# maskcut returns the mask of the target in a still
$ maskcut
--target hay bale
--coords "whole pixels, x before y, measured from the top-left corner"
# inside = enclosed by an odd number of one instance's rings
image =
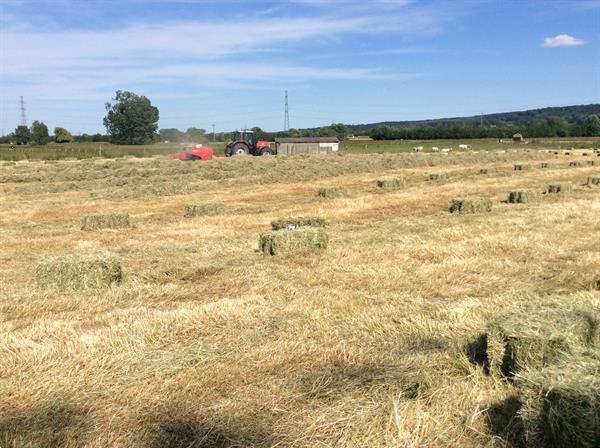
[[[109,252],[103,252],[94,254],[79,254],[56,256],[46,256],[41,258],[36,269],[36,280],[39,288],[74,289],[93,289],[105,287],[115,283],[120,283],[122,276],[121,258]]]
[[[523,422],[527,446],[534,448],[569,448],[573,447],[592,448],[600,446],[600,361],[583,356],[569,358],[568,364],[546,368],[539,371],[534,369],[529,370],[516,378],[522,405],[520,416]]]
[[[600,177],[588,177],[587,180],[587,185],[590,186],[600,186]]]
[[[316,193],[316,197],[329,198],[338,198],[347,196],[347,193],[345,189],[338,187],[324,187],[318,189]]]
[[[508,203],[528,203],[537,202],[541,201],[542,197],[542,193],[538,190],[534,190],[528,189],[530,190],[519,190],[510,192],[508,196]]]
[[[131,226],[129,214],[123,213],[113,213],[109,214],[99,214],[87,215],[82,218],[81,230],[88,231],[103,229],[118,229],[127,228]]]
[[[582,163],[578,161],[573,161],[569,163],[569,167],[581,167],[582,165]]]
[[[311,227],[326,227],[326,222],[324,218],[316,217],[304,217],[300,216],[300,217],[281,219],[275,220],[271,222],[271,226],[273,230],[288,229],[297,229],[297,228],[310,226]]]
[[[301,228],[294,230],[282,229],[284,230],[276,230],[261,234],[259,240],[259,250],[265,255],[286,255],[309,252],[325,249],[328,243],[328,236],[323,228],[309,228]]]
[[[406,184],[405,180],[401,178],[394,178],[390,179],[381,179],[376,181],[377,187],[386,190],[396,190],[404,188]]]
[[[547,193],[566,193],[571,191],[572,189],[572,184],[570,183],[558,183],[556,184],[550,184],[547,189]]]
[[[449,209],[451,213],[471,214],[475,213],[490,212],[492,209],[492,201],[488,198],[484,198],[472,197],[470,198],[465,198],[453,199],[450,204]]]
[[[2,163],[2,166],[15,166],[16,164],[16,162],[12,161],[6,161]]]
[[[442,173],[433,173],[429,174],[428,179],[431,182],[442,182],[447,180],[448,178],[448,173],[444,172],[440,172]]]
[[[497,172],[496,168],[491,167],[489,168],[483,168],[479,170],[479,174],[484,175],[494,174]]]
[[[591,166],[595,166],[597,165],[595,161],[591,160],[588,160],[587,163],[587,165]]]
[[[600,319],[596,311],[570,307],[563,302],[550,300],[540,303],[530,303],[520,308],[511,311],[489,322],[487,330],[487,355],[490,373],[500,377],[511,378],[522,369],[531,368],[541,368],[558,362],[568,355],[579,352],[586,347],[596,343],[600,335],[597,331]]]
[[[184,217],[188,218],[202,216],[213,216],[221,214],[225,211],[225,206],[221,203],[207,203],[205,204],[190,204],[185,206]]]
[[[540,167],[541,169],[545,169],[549,168],[549,164],[545,162],[541,162],[543,163],[540,163]]]
[[[532,169],[531,165],[519,164],[515,164],[514,166],[514,170],[519,171],[530,170]]]

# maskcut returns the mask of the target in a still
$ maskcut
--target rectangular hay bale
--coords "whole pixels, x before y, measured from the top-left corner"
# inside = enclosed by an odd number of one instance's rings
[[[591,176],[587,178],[587,185],[592,186],[600,186],[600,177],[591,177]]]
[[[545,169],[549,168],[549,164],[545,162],[541,162],[543,163],[540,163],[540,167],[541,169]]]
[[[88,231],[103,229],[118,229],[127,228],[131,226],[129,214],[123,213],[113,213],[109,214],[99,214],[87,215],[82,218],[81,230]]]
[[[428,179],[431,182],[442,182],[447,180],[448,178],[448,173],[444,172],[440,172],[442,173],[433,173],[429,174]]]
[[[488,198],[470,197],[472,198],[463,198],[453,199],[450,204],[449,209],[450,213],[471,214],[475,213],[490,212],[492,209],[492,201]]]
[[[569,167],[581,167],[582,165],[582,163],[578,161],[573,161],[569,163]]]
[[[548,193],[566,193],[571,191],[572,189],[572,184],[570,183],[555,183],[557,184],[552,184],[548,185],[547,192]]]
[[[39,288],[54,288],[63,290],[95,289],[109,286],[114,283],[121,283],[122,276],[121,257],[109,252],[103,252],[94,254],[77,254],[57,256],[45,256],[40,259],[36,269],[36,280]]]
[[[542,303],[529,303],[498,317],[488,323],[487,338],[487,356],[490,373],[499,377],[510,378],[523,369],[532,368],[540,368],[560,362],[565,356],[575,353],[597,342],[600,336],[596,330],[600,324],[600,317],[596,311],[569,306],[563,302],[549,300]]]
[[[406,184],[405,180],[401,178],[393,178],[389,179],[382,179],[375,181],[378,188],[386,190],[396,190],[404,188]]]
[[[511,191],[508,196],[508,203],[528,203],[537,202],[541,201],[542,197],[542,193],[537,190],[528,189],[530,190],[523,190]]]
[[[281,219],[275,220],[271,222],[271,226],[273,230],[290,229],[295,229],[308,226],[313,227],[326,227],[326,222],[324,218],[316,217],[306,217],[300,216],[298,217]]]
[[[325,249],[328,244],[328,236],[323,228],[313,228],[308,227],[294,230],[285,229],[272,231],[261,234],[259,240],[259,250],[265,255],[286,255],[309,252]]]
[[[600,446],[600,360],[596,359],[589,360],[584,357],[576,356],[567,360],[568,364],[546,368],[541,370],[532,369],[516,377],[516,383],[519,388],[520,398],[522,405],[520,415],[525,431],[527,447],[536,448],[569,448],[574,447],[595,448]]]
[[[479,170],[479,174],[484,175],[494,174],[497,172],[496,168],[491,167],[489,168],[482,168]]]
[[[207,203],[205,204],[190,204],[185,206],[184,217],[188,218],[202,216],[213,216],[221,214],[225,211],[225,206],[221,203]]]
[[[529,165],[521,164],[515,164],[514,166],[514,170],[519,171],[527,170],[531,170],[533,168]]]
[[[340,187],[322,187],[317,190],[316,195],[317,197],[328,198],[338,198],[347,196],[346,190]]]

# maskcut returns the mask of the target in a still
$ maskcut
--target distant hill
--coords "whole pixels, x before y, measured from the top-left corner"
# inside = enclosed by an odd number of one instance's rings
[[[570,123],[576,123],[580,124],[586,116],[593,114],[600,115],[600,104],[591,104],[587,105],[582,105],[558,107],[551,107],[521,111],[498,113],[483,115],[411,121],[389,121],[365,124],[347,125],[350,130],[356,134],[365,133],[376,126],[383,125],[400,128],[422,125],[440,126],[458,124],[480,125],[487,126],[507,126],[512,125],[516,126],[527,125],[537,121],[541,121],[551,117],[559,117],[564,119]]]

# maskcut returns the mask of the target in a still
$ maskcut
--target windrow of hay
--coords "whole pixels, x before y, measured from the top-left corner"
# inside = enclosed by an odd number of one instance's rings
[[[433,173],[429,174],[428,179],[429,181],[434,182],[442,182],[447,180],[448,178],[448,173],[444,172],[439,172],[441,173]]]
[[[539,190],[528,189],[524,190],[511,191],[508,196],[508,203],[525,203],[538,202],[542,200],[542,194]]]
[[[299,217],[280,219],[275,220],[271,222],[271,226],[273,230],[288,229],[295,229],[308,226],[313,227],[326,227],[326,219],[319,217],[307,217],[299,216]]]
[[[515,164],[514,166],[514,170],[519,171],[530,170],[532,169],[531,165],[519,164]]]
[[[88,231],[103,229],[118,229],[130,227],[130,215],[123,213],[114,213],[110,214],[101,214],[87,215],[82,218],[81,226],[81,230]]]
[[[547,189],[547,193],[555,194],[556,193],[567,193],[571,191],[572,189],[572,184],[570,183],[554,183],[556,184],[552,184],[548,185]]]
[[[523,306],[510,311],[489,322],[487,333],[487,355],[490,373],[505,378],[510,378],[523,369],[529,368],[538,369],[558,362],[568,355],[576,353],[589,346],[593,346],[600,338],[600,317],[598,311],[577,306],[570,306],[562,301],[547,299],[548,300],[529,302]]]
[[[381,179],[376,182],[377,187],[386,190],[396,190],[404,188],[406,184],[405,180],[401,178],[392,178],[388,179]]]
[[[473,197],[467,198],[461,198],[453,199],[450,204],[449,209],[450,213],[471,214],[475,213],[490,212],[492,209],[492,203],[491,199],[487,198]]]
[[[592,186],[600,186],[600,177],[588,177],[587,180],[587,185]]]
[[[109,252],[102,252],[93,254],[76,254],[56,256],[45,256],[40,259],[36,269],[36,280],[39,288],[54,288],[62,290],[69,289],[94,289],[108,286],[113,283],[120,283],[122,275],[121,257]]]
[[[338,198],[347,196],[347,191],[340,187],[322,187],[317,190],[316,195],[317,197],[328,198]]]
[[[515,377],[518,386],[522,405],[520,414],[524,427],[527,446],[531,448],[568,448],[572,447],[589,448],[596,448],[600,446],[600,356],[570,356],[564,365],[545,368],[541,370],[530,369]]]
[[[218,215],[224,213],[225,209],[224,204],[220,203],[206,203],[204,204],[190,204],[185,206],[184,213],[184,217],[188,218],[202,216],[213,216]]]
[[[259,242],[259,250],[266,255],[290,255],[290,254],[311,252],[321,250],[326,248],[328,244],[328,236],[323,228],[315,228],[307,227],[294,230],[283,229],[267,232],[260,235]]]

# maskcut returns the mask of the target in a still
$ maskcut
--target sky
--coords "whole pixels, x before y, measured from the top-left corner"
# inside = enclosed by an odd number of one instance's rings
[[[21,123],[20,96],[24,98],[27,123],[42,120],[51,130],[58,125],[78,134],[104,132],[105,105],[119,89],[147,96],[160,112],[159,128],[194,128],[221,131],[257,126],[273,132],[284,127],[284,95],[288,91],[290,127],[296,128],[315,127],[339,122],[350,124],[465,116],[552,106],[600,103],[600,0],[252,0],[68,0],[34,1],[0,0],[0,131],[6,135]]]

